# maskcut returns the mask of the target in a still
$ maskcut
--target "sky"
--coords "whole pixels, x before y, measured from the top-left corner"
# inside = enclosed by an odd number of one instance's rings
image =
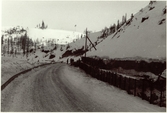
[[[2,21],[1,26],[20,26],[32,28],[35,28],[37,24],[41,25],[42,21],[43,20],[45,24],[47,24],[49,29],[55,29],[66,30],[82,32],[83,33],[86,28],[91,31],[99,31],[103,29],[104,27],[108,27],[113,24],[117,23],[118,19],[122,21],[122,17],[126,12],[127,14],[128,19],[132,13],[134,14],[138,12],[141,8],[143,8],[148,5],[149,1],[38,1],[40,0],[32,1],[25,1],[21,0],[17,1],[2,0],[2,6],[1,19]]]

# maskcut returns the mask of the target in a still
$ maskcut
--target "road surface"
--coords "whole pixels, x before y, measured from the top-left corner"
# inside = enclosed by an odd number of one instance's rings
[[[40,112],[58,111],[103,111],[103,108],[100,108],[100,106],[92,100],[79,90],[75,90],[72,85],[68,81],[64,79],[62,74],[60,74],[61,68],[61,67],[65,65],[61,64],[56,64],[54,65],[48,66],[33,74],[31,71],[32,76],[28,74],[23,78],[19,78],[24,80],[23,81],[19,83],[18,82],[14,85],[17,87],[13,87],[12,90],[8,96],[9,97],[2,106],[2,111],[42,111]]]
[[[137,101],[129,95],[125,97],[126,93],[111,87],[104,85],[105,83],[100,82],[83,74],[83,76],[77,74],[83,73],[79,69],[71,67],[61,63],[57,63],[50,65],[46,66],[35,69],[25,74],[20,76],[9,84],[1,93],[1,111],[5,111],[7,112],[12,111],[21,112],[25,111],[26,112],[62,112],[60,111],[67,112],[81,112],[83,111],[88,112],[92,111],[97,112],[104,111],[162,111],[166,109],[155,106],[147,104],[149,103]],[[155,110],[156,107],[159,108]]]

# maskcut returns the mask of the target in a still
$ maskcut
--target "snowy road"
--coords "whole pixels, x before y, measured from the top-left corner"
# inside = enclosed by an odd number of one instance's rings
[[[39,68],[20,76],[7,86],[1,93],[1,111],[17,111],[21,112],[25,111],[29,112],[34,111],[41,111],[47,112],[52,111],[56,112],[57,111],[64,111],[62,112],[71,111],[87,111],[85,112],[94,111],[96,112],[101,111],[158,111],[165,111],[165,108],[161,108],[157,106],[149,104],[148,102],[144,101],[139,98],[129,95],[125,92],[92,78],[88,76],[79,69],[77,68],[71,67],[65,64],[58,63],[47,66]]]

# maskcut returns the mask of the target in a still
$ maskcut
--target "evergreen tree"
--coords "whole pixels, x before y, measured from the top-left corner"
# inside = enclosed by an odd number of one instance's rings
[[[11,45],[11,54],[13,54],[13,38],[11,36],[11,43],[10,41]]]
[[[119,19],[117,22],[117,30],[118,30],[120,26],[119,23]]]
[[[1,39],[1,43],[3,46],[4,40],[4,35],[2,35]]]
[[[116,24],[114,22],[114,33],[117,29]]]
[[[26,41],[27,45],[26,43],[27,47],[26,53],[28,54],[26,54],[28,58],[29,48],[29,38],[27,36]]]
[[[27,33],[25,33],[24,37],[23,35],[22,43],[23,55],[25,55],[26,51],[26,45]]]
[[[133,12],[131,15],[131,20],[132,20],[134,16],[133,17]]]
[[[8,38],[8,55],[9,53],[9,36]]]
[[[44,29],[45,27],[44,21],[42,21],[42,27],[40,28]]]
[[[35,53],[36,51],[36,41],[35,43]]]
[[[20,45],[20,39],[18,39],[16,43],[16,45],[19,51]]]
[[[127,20],[127,12],[125,15],[125,24]]]
[[[123,14],[122,19],[122,24],[123,26],[124,22],[125,19]]]

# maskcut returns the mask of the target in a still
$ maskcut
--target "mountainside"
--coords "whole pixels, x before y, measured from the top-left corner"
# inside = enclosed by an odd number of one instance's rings
[[[134,59],[143,58],[150,59],[148,58],[155,59],[165,59],[166,57],[166,6],[166,2],[164,1],[162,2],[158,1],[151,4],[140,10],[137,14],[135,14],[131,21],[128,22],[121,27],[118,31],[113,34],[108,36],[104,41],[96,46],[97,50],[93,50],[88,52],[88,56],[96,56],[104,58],[130,58]]]

